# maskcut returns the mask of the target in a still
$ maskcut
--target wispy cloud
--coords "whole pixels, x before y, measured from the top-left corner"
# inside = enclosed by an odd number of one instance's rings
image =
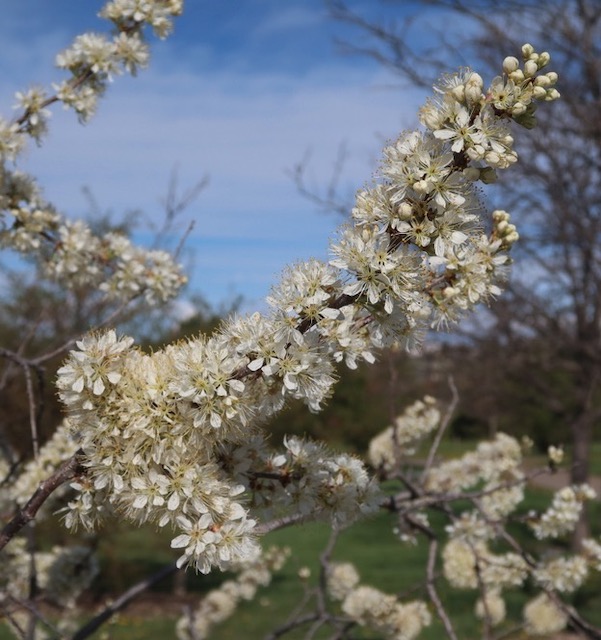
[[[314,7],[299,5],[281,5],[257,25],[250,34],[255,38],[267,36],[314,26],[324,22],[325,12],[322,7]]]
[[[298,194],[286,171],[311,149],[313,153],[309,172],[317,186],[329,180],[339,144],[344,141],[350,149],[343,180],[354,189],[369,181],[383,138],[394,136],[400,129],[413,125],[418,95],[399,96],[382,88],[392,79],[378,68],[356,67],[348,60],[325,60],[316,62],[309,72],[299,75],[260,69],[250,73],[235,68],[195,71],[189,64],[179,65],[168,47],[158,51],[159,63],[136,79],[118,78],[101,103],[97,117],[86,127],[80,127],[73,114],[58,110],[51,120],[51,134],[42,149],[32,149],[23,166],[39,178],[49,199],[69,215],[78,216],[87,210],[88,204],[80,189],[90,187],[101,206],[117,212],[140,208],[154,219],[161,217],[160,197],[165,193],[170,172],[175,164],[179,165],[181,185],[191,184],[208,172],[211,184],[187,213],[197,224],[188,244],[195,252],[191,284],[215,303],[236,291],[254,300],[262,298],[277,275],[287,263],[326,254],[328,236],[339,221],[318,212]],[[263,29],[279,31],[316,18],[314,12],[295,5],[263,22]],[[43,42],[29,43],[30,54],[36,61],[49,52],[53,57],[59,37],[55,34]]]

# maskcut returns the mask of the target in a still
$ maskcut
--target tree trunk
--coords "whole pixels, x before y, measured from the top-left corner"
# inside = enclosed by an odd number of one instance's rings
[[[590,470],[590,455],[592,440],[593,425],[595,417],[591,412],[585,411],[571,424],[572,436],[572,443],[573,451],[572,456],[571,479],[572,484],[581,484],[589,482]],[[590,536],[590,529],[587,506],[585,503],[581,517],[574,531],[572,542],[573,550],[580,550],[583,540]]]

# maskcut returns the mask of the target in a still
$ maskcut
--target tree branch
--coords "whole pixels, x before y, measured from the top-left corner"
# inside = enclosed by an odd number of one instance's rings
[[[26,525],[34,519],[38,511],[51,494],[61,485],[84,473],[85,469],[81,463],[81,456],[83,452],[80,450],[60,466],[50,477],[43,481],[25,506],[9,521],[0,534],[0,550],[4,548],[13,537]]]

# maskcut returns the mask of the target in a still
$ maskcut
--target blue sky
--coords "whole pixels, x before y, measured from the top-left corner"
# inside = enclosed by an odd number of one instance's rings
[[[90,210],[82,188],[89,188],[102,209],[112,209],[117,220],[120,213],[139,208],[150,221],[159,221],[170,174],[177,165],[180,183],[185,189],[206,174],[211,179],[207,188],[181,218],[181,233],[192,219],[196,226],[187,240],[185,258],[192,291],[202,294],[210,303],[219,304],[241,293],[247,309],[259,308],[285,264],[314,257],[326,258],[328,238],[341,220],[321,213],[298,193],[287,171],[310,152],[307,177],[318,188],[328,183],[340,144],[344,143],[349,152],[341,183],[342,193],[351,194],[371,178],[383,141],[416,124],[415,113],[424,96],[414,91],[399,91],[396,79],[372,61],[339,54],[334,37],[356,38],[357,33],[331,20],[322,0],[188,0],[183,16],[177,20],[174,34],[167,41],[152,41],[152,65],[136,78],[120,77],[110,86],[95,118],[83,128],[72,113],[54,109],[49,137],[41,148],[32,147],[20,165],[38,178],[47,196],[67,217],[80,217]],[[0,112],[10,116],[14,92],[34,84],[46,86],[59,76],[53,68],[54,56],[84,30],[105,31],[105,22],[95,16],[102,3],[67,0],[0,0],[3,18],[0,27]],[[358,0],[349,4],[373,15],[380,3]],[[150,233],[139,233],[139,242],[150,242]],[[389,17],[400,9],[388,7]],[[422,38],[419,28],[411,37]]]

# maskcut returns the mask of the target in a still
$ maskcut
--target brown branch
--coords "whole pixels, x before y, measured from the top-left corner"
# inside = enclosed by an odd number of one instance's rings
[[[61,485],[84,473],[85,469],[81,463],[81,456],[83,452],[80,450],[60,466],[50,477],[43,481],[25,506],[17,512],[15,516],[10,520],[0,533],[0,550],[5,547],[12,538],[26,525],[34,519],[38,511],[53,492]]]
[[[83,640],[91,635],[101,626],[115,614],[127,605],[140,594],[165,578],[179,570],[175,562],[165,566],[160,570],[151,576],[140,581],[129,589],[113,602],[109,605],[100,613],[75,632],[70,640]]]

